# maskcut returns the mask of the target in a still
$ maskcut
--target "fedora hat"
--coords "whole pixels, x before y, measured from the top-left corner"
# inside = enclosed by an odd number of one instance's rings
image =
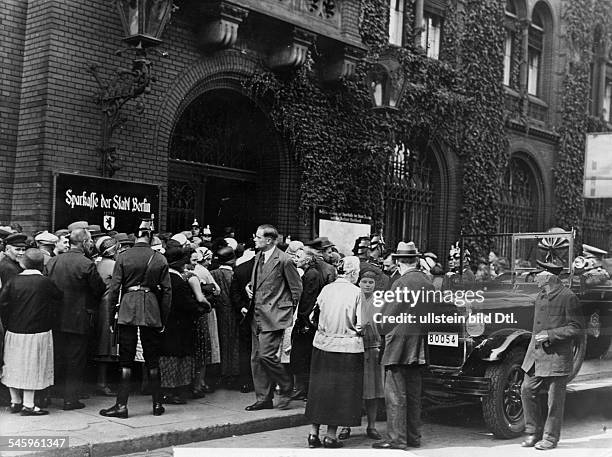
[[[304,244],[307,246],[311,247],[313,249],[320,250],[327,249],[325,248],[336,246],[326,237],[319,237]]]
[[[538,260],[537,259],[537,263],[541,268],[541,269],[537,271],[539,273],[543,271],[547,271],[555,275],[559,275],[562,271],[563,270],[563,266],[557,261],[553,260],[554,261],[545,262]]]
[[[417,257],[421,255],[413,242],[411,241],[407,243],[400,240],[397,247],[396,253],[392,254],[392,258],[402,258]]]

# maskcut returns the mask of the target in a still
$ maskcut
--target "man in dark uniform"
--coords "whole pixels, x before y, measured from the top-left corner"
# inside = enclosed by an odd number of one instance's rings
[[[5,254],[2,260],[0,260],[0,289],[5,284],[13,277],[17,275],[23,271],[19,263],[19,261],[25,252],[26,248],[27,236],[21,233],[14,233],[9,235],[4,239],[5,249]]]
[[[143,221],[138,230],[138,235],[133,247],[125,251],[118,256],[115,264],[109,294],[110,303],[118,303],[120,291],[122,295],[119,308],[117,325],[119,334],[119,361],[121,369],[121,379],[115,406],[99,411],[101,416],[127,418],[128,414],[127,404],[129,395],[131,377],[139,328],[145,364],[148,369],[153,403],[153,415],[158,416],[164,414],[160,383],[159,358],[163,329],[170,311],[171,297],[171,287],[168,263],[163,255],[151,249],[150,244],[153,234],[152,221]]]
[[[57,320],[53,332],[56,370],[57,376],[64,385],[64,410],[82,409],[86,406],[77,400],[81,392],[89,338],[95,327],[95,317],[98,311],[100,300],[106,287],[98,272],[94,263],[89,257],[94,249],[91,237],[87,230],[80,228],[71,232],[70,239],[71,248],[67,253],[51,258],[45,267],[46,275],[65,293],[57,314]]]
[[[383,320],[378,326],[380,334],[384,335],[385,347],[381,363],[385,368],[385,399],[387,418],[387,436],[385,440],[374,443],[372,447],[379,449],[403,449],[420,446],[421,432],[421,409],[422,369],[425,364],[424,338],[419,324],[393,323]],[[422,290],[425,294],[430,290],[434,290],[432,281],[419,269],[419,253],[414,243],[399,242],[395,257],[401,277],[395,281],[393,289],[417,291]],[[409,313],[416,316],[424,312],[423,301],[413,303],[396,299],[391,302],[384,303],[381,309],[382,318],[399,316],[403,313]]]
[[[526,431],[529,435],[520,445],[524,447],[534,447],[540,450],[548,450],[556,447],[559,439],[563,418],[567,381],[573,367],[572,340],[582,334],[584,323],[578,299],[572,291],[563,285],[558,276],[563,268],[559,263],[537,261],[543,270],[535,276],[535,281],[542,290],[536,298],[532,336],[522,365],[525,375],[521,389],[521,397],[525,415]],[[538,393],[541,389],[547,391],[548,409],[544,424],[538,400]]]

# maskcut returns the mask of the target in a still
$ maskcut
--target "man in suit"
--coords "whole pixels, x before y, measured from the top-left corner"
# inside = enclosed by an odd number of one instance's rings
[[[302,283],[294,261],[286,254],[276,247],[278,232],[276,228],[270,225],[260,225],[255,235],[255,245],[260,251],[256,256],[251,281],[246,290],[252,300],[253,318],[251,323],[252,339],[251,365],[257,402],[245,408],[250,411],[272,408],[273,391],[278,383],[281,390],[281,397],[276,407],[286,409],[291,401],[291,377],[281,364],[278,355],[285,329],[291,326],[294,312],[302,292]]]
[[[245,393],[253,391],[253,383],[250,360],[251,348],[251,327],[252,313],[249,313],[250,303],[250,299],[245,289],[251,278],[255,261],[254,257],[249,260],[235,267],[232,282],[230,288],[230,298],[236,312],[236,315],[241,317],[239,328],[239,355],[240,377],[240,392]]]
[[[391,323],[383,321],[378,324],[379,333],[385,337],[385,347],[381,363],[385,366],[385,397],[387,420],[387,439],[375,443],[371,447],[379,449],[403,449],[420,446],[421,432],[421,407],[422,369],[425,365],[424,336],[419,324]],[[397,261],[401,277],[395,281],[392,291],[402,290],[418,291],[422,290],[424,294],[434,290],[433,283],[419,268],[419,253],[414,243],[399,242],[397,252],[393,256]],[[396,300],[382,304],[381,311],[382,317],[399,316],[403,313],[408,313],[416,316],[418,323],[418,315],[424,313],[424,300],[414,303],[397,299],[396,293]]]
[[[573,366],[572,340],[581,335],[584,328],[584,322],[578,298],[572,291],[563,285],[558,276],[564,267],[558,263],[537,261],[542,270],[535,277],[535,281],[541,290],[536,298],[532,336],[522,365],[525,375],[521,388],[521,396],[525,417],[525,430],[528,436],[520,445],[524,447],[534,447],[540,450],[550,450],[556,447],[559,439],[563,418],[567,382]],[[544,424],[537,393],[541,390],[547,391],[548,406]]]
[[[90,233],[83,227],[70,232],[70,249],[67,253],[51,258],[45,268],[47,276],[64,292],[63,300],[57,314],[57,321],[53,332],[57,378],[63,381],[64,393],[64,410],[82,409],[86,406],[77,399],[82,387],[89,338],[95,327],[95,317],[98,311],[100,300],[106,287],[98,272],[94,263],[89,257],[94,249]]]
[[[168,263],[162,254],[151,249],[150,243],[153,236],[152,221],[145,220],[141,223],[134,246],[118,256],[114,267],[109,294],[110,303],[118,303],[121,289],[121,299],[117,323],[119,334],[119,362],[121,369],[121,380],[115,406],[99,411],[101,416],[109,417],[128,418],[127,404],[129,395],[131,377],[139,329],[145,362],[148,372],[153,404],[153,415],[158,416],[164,414],[160,383],[159,358],[161,350],[163,328],[169,315],[172,297]],[[112,310],[111,323],[114,317],[114,310]]]

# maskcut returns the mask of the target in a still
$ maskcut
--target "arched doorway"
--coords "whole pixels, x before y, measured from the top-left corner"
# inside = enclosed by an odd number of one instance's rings
[[[194,100],[183,112],[176,124],[170,140],[168,194],[167,229],[172,232],[189,229],[195,217],[201,225],[210,225],[214,236],[222,235],[224,227],[231,226],[236,229],[236,237],[240,240],[246,240],[260,223],[278,221],[280,170],[280,145],[275,131],[260,108],[244,95],[237,91],[229,89],[218,89],[205,92]]]

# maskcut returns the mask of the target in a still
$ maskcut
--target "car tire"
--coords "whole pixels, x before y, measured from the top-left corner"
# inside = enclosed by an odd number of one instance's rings
[[[484,375],[490,380],[491,390],[488,396],[482,398],[482,408],[484,421],[488,428],[497,438],[508,439],[515,438],[521,435],[524,429],[524,418],[520,392],[524,374],[521,367],[525,354],[525,348],[517,347],[509,351],[503,361],[497,364],[488,366]]]

